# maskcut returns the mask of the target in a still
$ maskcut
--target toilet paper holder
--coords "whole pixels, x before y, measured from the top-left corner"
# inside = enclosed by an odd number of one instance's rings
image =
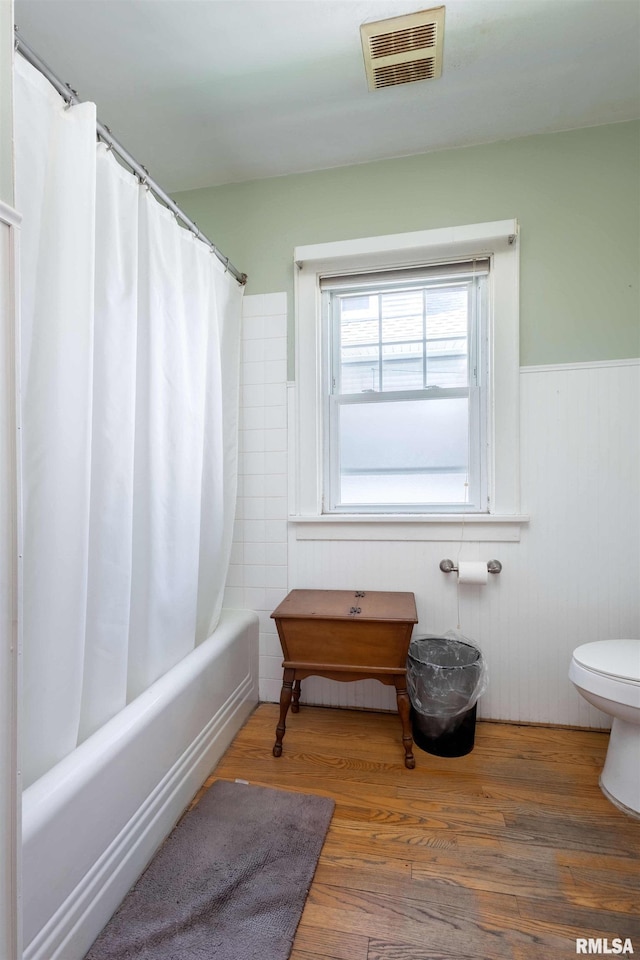
[[[459,567],[449,559],[442,559],[439,565],[440,570],[446,573],[457,572]],[[487,569],[490,574],[499,574],[502,569],[502,565],[500,561],[494,559],[487,562]]]

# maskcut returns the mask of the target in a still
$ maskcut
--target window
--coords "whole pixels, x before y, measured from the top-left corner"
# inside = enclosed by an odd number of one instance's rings
[[[449,525],[464,518],[467,539],[517,539],[519,516],[518,383],[518,230],[516,220],[296,247],[296,375],[291,392],[293,437],[290,518],[299,524],[297,536],[398,538],[400,523],[407,538],[446,539],[454,535]],[[505,533],[489,537],[487,524],[504,526]],[[410,529],[411,524],[429,524],[431,529]],[[347,533],[349,524],[359,525],[357,532]]]
[[[486,455],[486,336],[488,259],[362,276],[321,278],[323,330],[325,334],[324,488],[323,504],[324,512],[409,512],[487,511]]]

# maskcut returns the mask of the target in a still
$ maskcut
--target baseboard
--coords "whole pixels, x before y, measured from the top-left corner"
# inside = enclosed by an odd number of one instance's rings
[[[537,727],[555,730],[563,730],[578,731],[594,733],[610,733],[610,725],[596,726],[589,726],[573,724],[564,724],[552,722],[521,720],[513,720],[478,716],[478,722],[504,725]]]
[[[23,960],[81,960],[97,936],[149,862],[254,708],[257,701],[257,691],[251,677],[247,676],[188,747],[152,793],[142,801],[137,811],[56,912],[24,951]]]
[[[476,723],[498,724],[502,725],[539,727],[551,729],[563,729],[575,731],[610,734],[610,725],[596,726],[590,726],[539,721],[501,718],[494,718],[478,715]],[[305,702],[301,700],[301,706],[317,709],[345,710],[361,712],[382,713],[397,715],[396,707],[388,709],[358,705],[345,707],[335,704]],[[264,681],[261,681],[260,692],[261,690],[260,703],[278,703],[278,697],[274,696],[263,695]],[[278,693],[281,685],[277,680],[272,682],[278,684]]]

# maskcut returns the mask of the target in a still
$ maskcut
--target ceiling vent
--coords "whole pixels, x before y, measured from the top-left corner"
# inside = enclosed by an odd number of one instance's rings
[[[369,89],[374,90],[396,85],[440,77],[442,70],[442,55],[445,6],[361,25],[361,36]]]

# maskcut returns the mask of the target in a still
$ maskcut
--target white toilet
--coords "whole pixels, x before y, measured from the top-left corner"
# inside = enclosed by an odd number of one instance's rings
[[[605,795],[618,807],[627,813],[640,818],[640,639],[617,639],[588,643],[575,648],[569,670],[569,677],[583,697],[598,709],[612,717],[612,726],[605,764],[600,777],[600,785]]]

